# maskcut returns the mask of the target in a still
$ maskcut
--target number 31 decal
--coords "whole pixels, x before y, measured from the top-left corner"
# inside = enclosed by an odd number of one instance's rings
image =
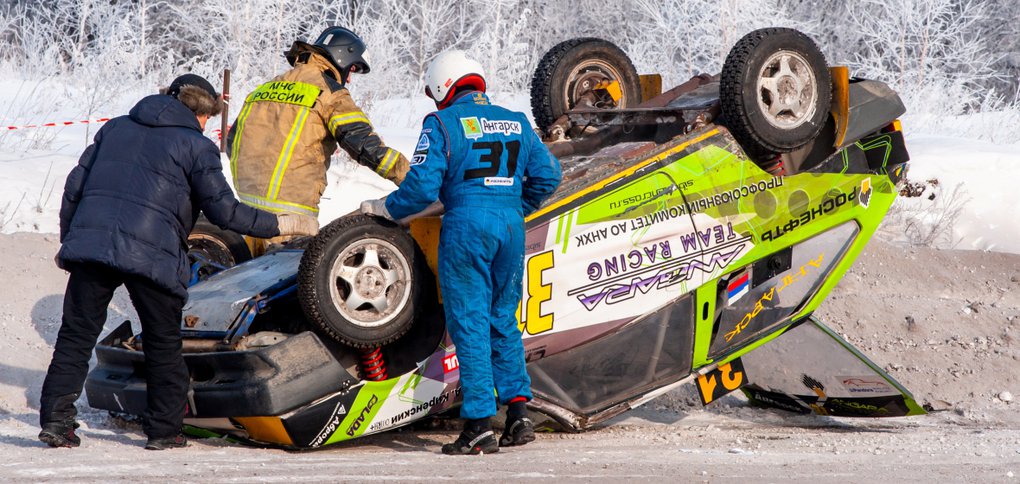
[[[493,177],[498,176],[502,163],[502,157],[504,150],[504,145],[508,154],[507,165],[508,170],[507,177],[513,177],[516,171],[519,152],[520,150],[520,141],[514,140],[505,143],[501,141],[481,142],[476,142],[471,145],[472,150],[478,150],[487,152],[480,156],[479,162],[488,165],[480,168],[465,170],[463,180],[469,180],[479,178]]]

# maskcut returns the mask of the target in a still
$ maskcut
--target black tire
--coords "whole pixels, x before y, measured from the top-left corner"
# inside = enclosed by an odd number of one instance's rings
[[[208,221],[204,214],[200,216],[188,237],[188,254],[189,262],[194,269],[196,263],[199,264],[197,278],[201,280],[223,269],[228,268],[251,259],[252,255],[242,235],[232,231],[222,229]]]
[[[731,133],[752,158],[762,159],[795,150],[813,140],[823,128],[829,115],[831,99],[831,80],[824,56],[813,41],[803,33],[790,28],[766,28],[750,32],[737,42],[726,58],[720,79],[720,97],[722,114]],[[772,96],[781,90],[788,96]],[[780,100],[793,100],[797,104],[786,104]],[[776,79],[770,83],[776,86],[769,88],[767,79]],[[785,58],[787,74],[782,73]]]
[[[575,83],[583,78],[584,69],[594,69],[610,78],[619,81],[623,96],[616,107],[635,106],[641,102],[641,88],[639,75],[628,56],[617,46],[607,41],[595,38],[578,38],[565,41],[555,46],[545,54],[539,63],[533,76],[531,86],[531,101],[533,114],[537,127],[543,132],[568,110],[574,107],[574,100],[568,92],[579,93],[584,89]]]
[[[340,218],[327,225],[311,240],[302,257],[298,274],[298,297],[306,317],[321,334],[335,341],[357,348],[372,348],[392,342],[407,332],[413,324],[416,308],[421,307],[421,297],[435,297],[426,289],[434,289],[431,273],[420,250],[410,236],[394,224],[374,217],[358,214]],[[349,308],[348,303],[353,297],[358,306]],[[374,251],[375,262],[365,256]],[[360,290],[356,291],[350,279],[359,284]],[[374,304],[387,305],[382,311]]]

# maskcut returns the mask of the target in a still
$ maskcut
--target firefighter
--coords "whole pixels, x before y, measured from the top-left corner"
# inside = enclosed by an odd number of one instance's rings
[[[285,55],[293,68],[259,87],[249,94],[228,135],[229,154],[234,185],[240,200],[248,205],[278,213],[287,212],[317,216],[321,197],[326,185],[326,172],[338,144],[357,162],[373,170],[379,175],[399,185],[408,171],[408,162],[400,152],[386,146],[375,132],[366,115],[355,103],[346,87],[354,73],[363,74],[370,72],[364,43],[353,31],[340,27],[328,27],[313,44],[296,40]],[[260,253],[266,244],[256,244],[255,252]]]
[[[500,446],[523,445],[535,439],[532,421],[527,418],[525,403],[532,398],[521,338],[515,315],[521,296],[524,249],[524,217],[534,211],[557,188],[561,175],[559,163],[535,134],[524,114],[493,105],[485,93],[487,87],[481,65],[460,51],[448,51],[439,55],[426,71],[426,95],[434,100],[439,110],[426,116],[405,183],[384,199],[362,202],[362,212],[397,220],[419,212],[438,198],[445,206],[439,249],[439,276],[448,330],[457,348],[463,397],[461,416],[465,420],[464,429],[456,441],[441,447],[445,454],[473,454],[497,452]],[[508,407],[505,429],[497,444],[489,420],[497,412],[497,400]]]

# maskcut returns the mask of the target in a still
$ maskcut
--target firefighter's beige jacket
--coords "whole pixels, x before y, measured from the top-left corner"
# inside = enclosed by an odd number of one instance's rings
[[[292,212],[315,216],[326,184],[326,173],[331,156],[340,145],[354,160],[399,185],[409,169],[408,161],[402,154],[386,146],[374,131],[367,117],[353,101],[348,90],[337,81],[340,77],[333,66],[319,54],[311,54],[305,63],[297,63],[294,68],[264,84],[248,95],[227,139],[233,179],[240,200],[249,205],[275,212]]]

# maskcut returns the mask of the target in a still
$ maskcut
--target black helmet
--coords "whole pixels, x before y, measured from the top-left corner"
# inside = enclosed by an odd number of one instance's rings
[[[285,53],[288,60],[292,66],[298,60],[300,52],[307,49],[314,51],[326,57],[337,69],[345,82],[352,67],[356,67],[356,71],[360,73],[368,73],[370,68],[365,57],[366,46],[362,39],[350,30],[342,27],[333,26],[324,30],[313,44],[308,44],[297,40],[289,52]]]

